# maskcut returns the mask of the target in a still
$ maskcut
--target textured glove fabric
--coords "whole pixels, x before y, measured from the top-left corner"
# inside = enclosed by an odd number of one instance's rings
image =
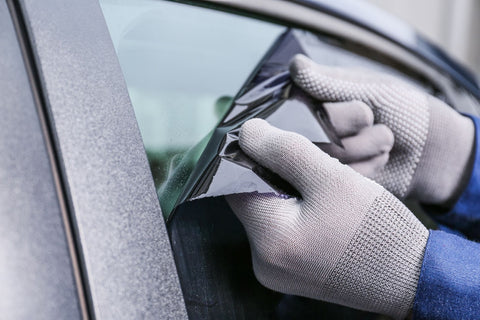
[[[251,248],[254,273],[258,280],[267,287],[280,292],[308,297],[335,303],[363,310],[385,314],[398,319],[404,318],[412,307],[428,235],[428,231],[404,205],[384,188],[328,155],[302,136],[275,128],[262,120],[254,119],[245,123],[240,132],[240,146],[245,153],[260,164],[277,173],[300,192],[302,199],[284,199],[271,194],[244,194],[227,196],[227,200],[235,213],[245,227]]]
[[[335,144],[321,144],[320,148],[331,156],[338,159],[341,163],[346,164],[366,177],[372,178],[381,171],[388,161],[390,152],[394,144],[394,136],[391,130],[385,124],[374,124],[374,116],[372,110],[365,103],[358,101],[347,101],[349,102],[326,103],[323,104],[328,114],[332,124],[344,147],[340,147]]]
[[[358,100],[367,104],[373,111],[375,122],[387,125],[394,134],[395,143],[386,165],[373,179],[400,198],[411,197],[426,203],[435,204],[444,204],[457,194],[468,176],[466,170],[472,151],[474,139],[474,126],[470,119],[461,115],[439,100],[393,77],[356,69],[347,69],[318,65],[303,55],[298,55],[291,61],[290,70],[293,80],[303,89],[316,98],[326,101],[349,101]]]

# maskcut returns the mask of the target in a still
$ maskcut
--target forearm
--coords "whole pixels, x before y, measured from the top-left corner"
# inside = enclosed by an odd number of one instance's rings
[[[430,231],[416,293],[413,311],[413,319],[417,320],[428,319],[477,319],[480,312],[480,244],[440,231]]]

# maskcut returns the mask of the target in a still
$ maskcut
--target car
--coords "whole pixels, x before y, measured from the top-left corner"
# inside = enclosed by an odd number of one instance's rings
[[[3,53],[0,63],[0,95],[2,102],[0,157],[0,314],[7,319],[301,319],[316,318],[381,319],[381,316],[269,290],[258,284],[253,273],[248,242],[242,227],[221,196],[188,201],[197,182],[191,175],[213,151],[206,148],[212,133],[260,62],[281,35],[291,31],[302,35],[310,48],[314,60],[323,64],[371,69],[396,76],[445,101],[455,109],[477,115],[480,111],[480,90],[475,76],[405,24],[362,2],[344,0],[240,1],[89,0],[77,1],[43,0],[8,0],[0,3],[0,47]]]

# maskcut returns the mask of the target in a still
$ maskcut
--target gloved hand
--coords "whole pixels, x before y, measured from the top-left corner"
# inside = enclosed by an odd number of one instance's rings
[[[260,164],[277,173],[297,189],[303,199],[283,199],[274,195],[253,193],[227,196],[227,201],[245,228],[251,248],[254,273],[258,280],[267,287],[280,292],[314,298],[355,308],[385,314],[400,319],[406,316],[413,303],[428,235],[428,231],[399,200],[375,182],[366,178],[322,151],[303,136],[272,127],[263,120],[253,119],[245,123],[241,129],[239,139],[240,146],[245,153]]]
[[[383,169],[389,158],[389,154],[394,144],[394,137],[392,132],[388,127],[383,124],[374,124],[374,116],[372,111],[365,103],[358,101],[348,101],[350,102],[324,103],[324,107],[328,114],[332,124],[344,147],[342,148],[334,144],[326,144],[319,146],[323,151],[336,158],[343,164],[347,164],[352,168],[366,177],[372,178]]]
[[[461,115],[436,98],[424,93],[410,85],[390,76],[360,70],[321,66],[302,55],[298,55],[291,61],[290,72],[295,83],[314,97],[326,101],[348,101],[359,100],[367,104],[373,111],[375,122],[387,125],[393,133],[395,142],[388,161],[384,168],[375,175],[374,179],[399,198],[411,197],[427,204],[443,204],[455,198],[462,190],[468,181],[469,175],[468,165],[472,152],[474,140],[474,126],[470,119]],[[357,150],[362,150],[362,146],[358,146]]]

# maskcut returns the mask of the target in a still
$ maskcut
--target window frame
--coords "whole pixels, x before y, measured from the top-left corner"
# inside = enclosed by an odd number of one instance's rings
[[[139,130],[120,67],[98,0],[71,1],[67,4],[61,0],[49,0],[43,1],[21,0],[19,6],[24,18],[41,89],[44,96],[46,113],[59,166],[59,173],[64,187],[67,208],[78,250],[77,254],[82,268],[88,312],[83,318],[131,319],[135,318],[188,319],[167,234]]]

